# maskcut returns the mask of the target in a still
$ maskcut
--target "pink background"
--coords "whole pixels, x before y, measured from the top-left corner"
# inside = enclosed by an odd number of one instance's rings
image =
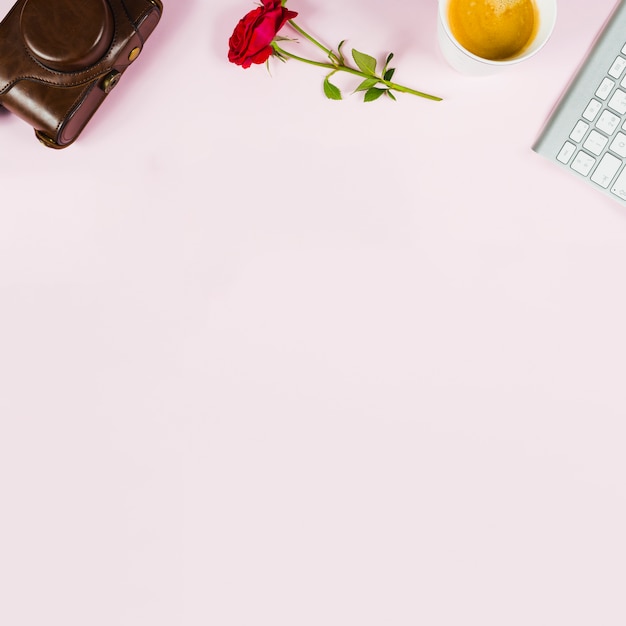
[[[0,547],[0,623],[10,626],[358,626],[557,626],[624,626],[626,573],[626,399],[626,209],[539,157],[530,149],[546,117],[613,5],[613,0],[562,0],[554,36],[537,57],[497,77],[467,78],[448,68],[436,48],[436,0],[289,1],[300,25],[333,46],[346,37],[348,45],[381,58],[394,51],[397,81],[441,95],[442,104],[406,96],[365,105],[356,96],[332,103],[321,94],[323,70],[292,62],[243,70],[226,62],[226,41],[238,19],[255,6],[250,1],[166,0],[164,18],[145,49],[76,144],[61,153],[40,147],[26,123],[0,114]],[[313,47],[301,42],[298,52],[317,56]],[[347,93],[356,82],[338,77]],[[13,2],[0,0],[3,15]]]

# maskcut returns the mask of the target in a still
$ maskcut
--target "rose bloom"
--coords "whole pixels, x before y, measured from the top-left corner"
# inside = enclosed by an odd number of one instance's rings
[[[229,40],[229,48],[228,57],[229,61],[245,68],[249,67],[253,64],[262,64],[271,56],[272,52],[271,44],[279,30],[283,27],[287,20],[295,18],[298,14],[283,7],[280,0],[262,0],[262,5],[246,14],[239,22]]]

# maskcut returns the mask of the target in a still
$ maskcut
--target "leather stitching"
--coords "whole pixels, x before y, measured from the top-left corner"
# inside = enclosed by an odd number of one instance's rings
[[[58,77],[80,76],[80,79],[60,84],[53,79],[47,79],[36,75],[26,74],[15,77],[0,89],[0,96],[6,93],[20,81],[29,81],[61,88],[68,87],[76,87],[90,82],[103,76],[115,66],[111,57],[114,49],[119,41],[119,24],[118,15],[113,7],[111,0],[107,0],[113,14],[115,22],[113,39],[106,53],[102,59],[88,68],[71,72],[61,72],[47,67],[35,58],[22,41],[22,47],[25,54],[32,62],[46,72]],[[143,46],[144,40],[139,34],[136,23],[131,17],[124,0],[118,0],[120,9],[126,17],[134,33],[138,35]],[[138,23],[155,7],[151,3],[139,16]]]

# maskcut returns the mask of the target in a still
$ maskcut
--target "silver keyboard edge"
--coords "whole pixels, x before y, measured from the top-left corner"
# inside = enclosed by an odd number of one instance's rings
[[[581,64],[550,114],[546,123],[532,148],[536,152],[561,165],[555,157],[568,137],[571,130],[580,118],[583,110],[597,87],[598,77],[606,75],[606,59],[612,55],[617,56],[626,38],[626,0],[621,0],[610,14]],[[615,41],[622,41],[619,47],[615,49]]]

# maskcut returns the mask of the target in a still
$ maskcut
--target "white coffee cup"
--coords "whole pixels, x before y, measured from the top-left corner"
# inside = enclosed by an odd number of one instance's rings
[[[476,75],[488,75],[521,62],[534,56],[548,41],[553,31],[556,22],[557,8],[557,0],[534,0],[539,16],[539,27],[530,45],[526,46],[519,55],[503,60],[491,60],[480,57],[465,49],[457,40],[451,31],[448,19],[448,7],[450,0],[439,0],[438,25],[438,38],[441,51],[445,59],[453,68],[462,73]]]

